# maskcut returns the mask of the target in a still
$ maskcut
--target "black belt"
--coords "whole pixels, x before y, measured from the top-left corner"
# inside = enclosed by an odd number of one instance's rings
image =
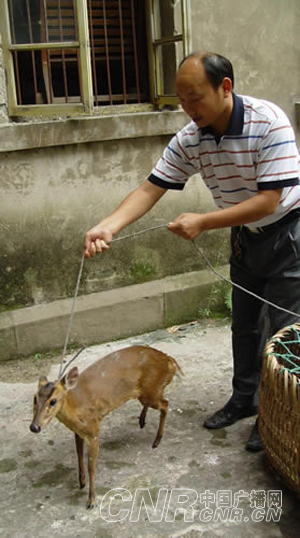
[[[293,210],[288,213],[283,217],[277,221],[271,224],[259,227],[254,227],[242,226],[247,230],[252,233],[258,234],[266,232],[275,230],[283,225],[288,223],[300,217],[300,208],[298,208]]]

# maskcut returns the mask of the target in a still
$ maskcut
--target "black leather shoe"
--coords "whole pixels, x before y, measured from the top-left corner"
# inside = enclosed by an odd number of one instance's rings
[[[257,452],[263,450],[263,446],[261,438],[258,427],[258,420],[256,420],[255,424],[252,430],[248,441],[246,445],[246,450],[253,452]]]
[[[257,406],[249,405],[251,406],[245,406],[234,403],[230,400],[223,408],[207,419],[204,423],[204,427],[211,429],[217,429],[232,425],[239,420],[248,417],[258,414],[258,410]]]

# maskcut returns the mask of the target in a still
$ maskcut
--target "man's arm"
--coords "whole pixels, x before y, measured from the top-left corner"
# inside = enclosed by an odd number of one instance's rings
[[[89,258],[95,255],[96,253],[109,248],[109,243],[112,239],[114,235],[120,231],[129,224],[137,220],[148,212],[165,193],[166,189],[161,188],[146,180],[142,185],[130,193],[113,213],[98,224],[89,230],[86,234],[84,246],[84,254],[85,258]]]
[[[190,240],[195,238],[204,231],[213,229],[244,225],[257,221],[266,216],[275,212],[280,200],[282,189],[259,191],[257,195],[232,207],[203,214],[187,213],[181,215],[167,226],[169,230],[186,239]]]

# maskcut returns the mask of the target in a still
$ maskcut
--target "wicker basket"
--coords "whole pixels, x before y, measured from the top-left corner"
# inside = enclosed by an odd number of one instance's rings
[[[292,373],[293,366],[282,356],[287,350],[292,352],[297,357],[293,357],[293,363],[300,367],[300,322],[281,330],[267,343],[264,354],[259,403],[259,429],[267,456],[271,465],[290,489],[300,492],[300,395],[299,374]]]

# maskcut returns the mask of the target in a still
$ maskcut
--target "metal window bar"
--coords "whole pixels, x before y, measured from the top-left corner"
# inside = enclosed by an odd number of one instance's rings
[[[139,77],[134,0],[88,0],[89,27],[91,47],[91,59],[93,75],[94,97],[94,102],[96,106],[106,103],[111,105],[115,102],[126,104],[129,99],[141,103]],[[137,90],[128,93],[127,88],[129,84]],[[129,64],[132,72],[128,73]],[[120,82],[115,82],[117,77]]]
[[[70,60],[70,48],[64,38],[73,38],[78,39],[77,32],[77,14],[75,9],[73,0],[42,0],[41,4],[43,20],[42,31],[42,40],[50,44],[53,40],[67,45],[59,50],[46,49],[42,53],[42,58],[44,81],[48,103],[52,104],[59,101],[67,103],[74,102],[74,98],[70,97],[68,74],[68,64]],[[59,98],[54,95],[55,85],[55,80],[53,80],[52,62],[60,63],[62,72],[63,96]],[[71,55],[77,66],[80,99],[82,102],[82,83],[80,73],[80,57],[78,48],[72,50]]]
[[[47,104],[72,103],[83,103],[87,110],[91,110],[92,105],[120,103],[126,104],[130,101],[141,103],[140,79],[136,30],[136,8],[140,5],[133,0],[87,0],[87,4],[83,5],[82,0],[40,0],[40,9],[41,25],[39,42],[36,37],[36,23],[31,11],[30,0],[24,0],[27,12],[26,23],[27,38],[29,42],[18,43],[16,14],[13,9],[14,1],[9,0],[11,29],[13,41],[8,47],[14,58],[17,99],[16,106],[26,104],[26,106],[41,103],[40,98],[41,86],[45,85]],[[30,64],[32,71],[32,102],[24,101],[23,96],[24,88],[20,68],[20,55],[26,52],[30,54]],[[69,76],[70,61],[78,67],[77,80],[79,96],[73,93],[74,86]],[[54,63],[61,71],[59,95],[57,92],[58,70],[54,78],[53,69]],[[91,66],[93,70],[93,83],[87,84],[88,73]],[[39,57],[41,57],[42,72],[39,71]],[[89,40],[91,45],[90,56],[85,52],[89,50]],[[85,65],[90,59],[90,67]],[[87,57],[83,63],[83,54]]]
[[[53,93],[52,76],[50,57],[49,49],[41,52],[42,60],[42,66],[44,77],[44,81],[48,98],[48,99],[52,105],[54,97]],[[43,6],[42,13],[43,17],[42,32],[42,36],[41,36],[44,41],[48,43],[49,41],[48,23],[47,10],[46,0],[43,0]]]
[[[113,104],[112,95],[111,75],[110,64],[109,52],[108,39],[107,25],[106,6],[106,0],[103,0],[103,19],[104,29],[105,51],[106,62],[107,72],[108,86],[109,98],[109,102],[111,106]]]
[[[67,74],[66,65],[65,52],[63,48],[62,53],[62,60],[63,78],[64,84],[65,98],[65,102],[68,103],[69,102],[68,89]],[[61,0],[58,0],[58,6],[59,20],[60,40],[63,41],[63,30],[62,19],[61,4]]]
[[[123,22],[122,13],[122,9],[121,0],[119,0],[119,10],[120,30],[121,49],[121,53],[122,73],[123,93],[123,103],[125,104],[127,103],[126,86],[126,71],[125,64],[124,43]]]
[[[132,32],[133,38],[134,54],[135,74],[136,83],[137,91],[137,100],[139,104],[141,101],[140,93],[139,74],[138,64],[137,49],[136,31],[135,24],[135,17],[134,0],[131,0],[131,14]]]
[[[37,77],[35,59],[35,52],[33,49],[31,52],[32,65],[33,73],[34,88],[35,100],[35,104],[39,103],[38,102],[38,96]],[[32,26],[30,8],[29,4],[29,0],[26,0],[26,5],[28,21],[29,34],[30,38],[30,43],[32,44],[33,43],[33,39]]]

